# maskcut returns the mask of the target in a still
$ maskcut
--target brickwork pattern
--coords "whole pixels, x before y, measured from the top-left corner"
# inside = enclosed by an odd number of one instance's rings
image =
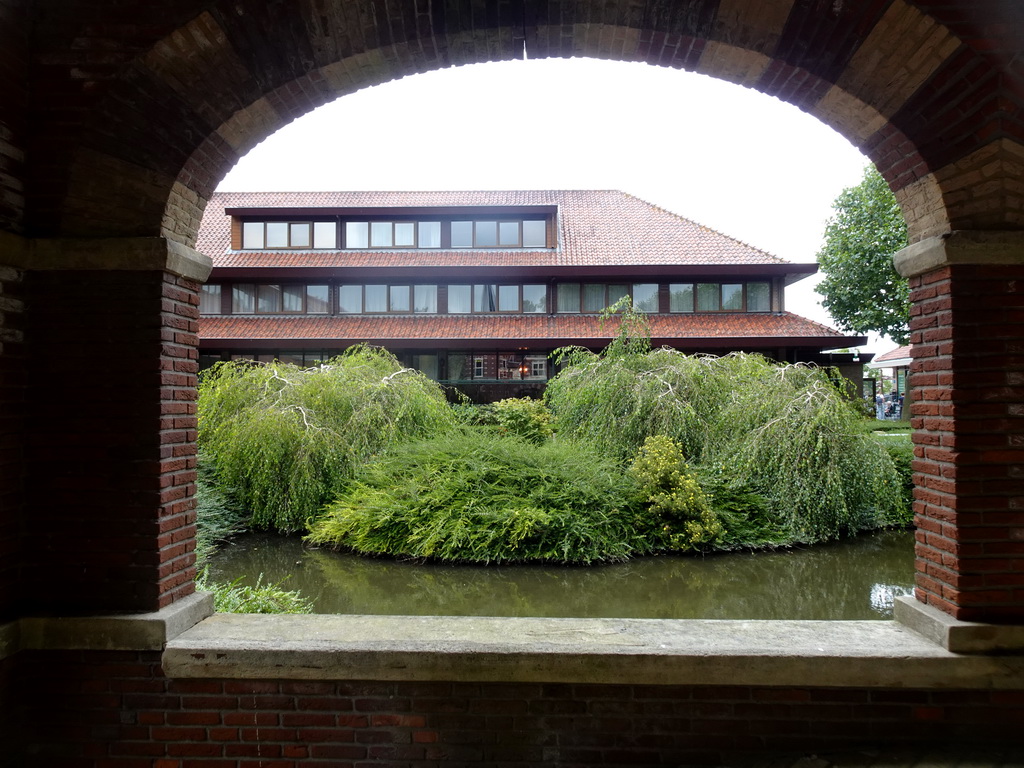
[[[993,748],[1014,746],[1018,736],[1012,725],[1024,719],[1024,691],[946,691],[675,686],[388,682],[169,680],[161,677],[158,653],[30,653],[21,660],[15,681],[23,722],[26,765],[104,768],[335,768],[487,765],[491,768],[555,765],[576,768],[615,764],[718,765],[776,754],[852,750],[862,747]]]
[[[0,110],[0,228],[18,232],[23,231],[25,200],[25,133],[24,116],[28,102],[29,64],[26,4],[15,0],[0,0],[0,103],[8,108]]]
[[[911,279],[913,358],[910,377],[913,399],[910,409],[915,445],[915,505],[917,532],[917,598],[963,620],[1024,621],[1024,400],[1024,353],[1019,342],[1024,321],[1024,267],[953,266]]]
[[[591,55],[702,71],[757,87],[826,119],[864,148],[896,190],[912,185],[999,140],[1018,148],[1024,145],[1024,123],[1019,119],[1024,93],[1018,73],[1000,65],[1016,54],[1024,6],[866,0],[852,4],[822,0],[729,0],[684,4],[647,4],[641,12],[628,0],[603,3],[438,3],[383,6],[362,0],[314,10],[306,4],[243,2],[223,5],[183,1],[158,8],[119,8],[117,24],[103,24],[87,4],[68,3],[46,8],[30,70],[39,113],[33,136],[28,225],[36,234],[156,235],[192,243],[197,210],[236,159],[270,132],[335,97],[405,75],[446,66],[521,57],[524,43],[531,57]],[[2,49],[0,67],[24,74],[23,39]],[[997,206],[969,219],[993,227],[1010,225]],[[996,182],[1004,202],[1015,200],[1011,173],[1000,173]],[[0,187],[11,178],[12,193],[22,181],[0,168]],[[967,220],[957,208],[969,202],[951,200],[950,219]],[[19,164],[24,149],[16,145],[3,157]],[[0,116],[0,148],[12,129]],[[25,23],[0,24],[17,38]],[[7,89],[27,81],[24,77],[2,78]],[[15,0],[2,0],[0,10],[14,15]]]
[[[198,293],[196,284],[157,272],[32,272],[28,289],[32,310],[29,332],[30,408],[34,415],[28,443],[29,487],[36,489],[24,524],[35,555],[24,574],[22,595],[26,614],[51,611],[155,610],[194,590],[194,507]]]
[[[16,599],[21,560],[20,544],[21,522],[25,510],[24,487],[24,460],[22,439],[26,425],[24,417],[26,396],[25,375],[23,272],[0,265],[0,623],[13,616],[13,605]]]

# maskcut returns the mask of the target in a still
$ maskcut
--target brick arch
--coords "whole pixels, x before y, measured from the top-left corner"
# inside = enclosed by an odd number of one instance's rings
[[[1010,107],[1023,101],[997,72],[998,61],[974,48],[967,29],[955,30],[924,11],[930,3],[893,0],[855,3],[827,0],[708,0],[686,4],[647,4],[641,11],[625,0],[589,7],[526,1],[499,11],[469,10],[442,3],[415,10],[394,7],[388,16],[367,1],[316,14],[302,5],[216,3],[144,48],[103,95],[68,172],[59,228],[66,235],[160,235],[191,245],[205,201],[221,176],[250,148],[278,128],[322,104],[364,87],[435,68],[520,57],[524,44],[532,57],[589,56],[642,62],[696,71],[760,90],[800,107],[846,136],[874,161],[900,197],[914,241],[957,229],[1024,229],[1024,212],[1012,202],[1020,196],[1024,132]],[[985,196],[976,195],[978,178],[985,178]]]
[[[915,241],[903,260],[914,291],[912,389],[917,463],[919,599],[961,619],[1013,621],[1024,617],[1024,591],[1020,587],[1024,536],[1019,485],[1022,455],[1019,286],[1024,286],[1024,89],[1018,66],[1024,5],[998,0],[627,0],[569,4],[530,0],[465,4],[456,0],[384,5],[369,0],[268,2],[253,0],[180,0],[172,4],[31,4],[0,29],[0,67],[28,75],[32,88],[1,98],[0,150],[0,226],[27,237],[0,232],[0,249],[29,275],[31,313],[3,313],[3,340],[32,337],[23,370],[46,371],[67,338],[99,339],[60,363],[69,382],[104,356],[125,380],[138,381],[137,407],[108,439],[141,436],[146,461],[122,462],[115,452],[91,454],[90,477],[118,478],[124,499],[98,533],[92,567],[118,589],[97,590],[74,609],[163,607],[190,592],[190,485],[194,464],[194,339],[198,283],[206,274],[190,249],[208,193],[240,154],[274,129],[342,93],[413,72],[520,55],[524,44],[532,57],[586,55],[696,70],[741,83],[792,103],[837,128],[876,161],[903,204]],[[28,386],[26,412],[45,419],[51,434],[64,434],[67,421],[103,408],[95,393]],[[77,439],[92,438],[96,426],[76,421],[82,431],[57,441],[62,451],[30,445],[29,467],[64,469],[80,461]],[[59,585],[64,569],[40,589],[55,611],[71,599]],[[41,514],[31,534],[69,548],[79,545],[50,533]],[[54,544],[52,559],[71,570],[80,564]],[[96,508],[113,509],[99,483],[90,496]],[[124,353],[125,327],[140,325],[132,353]],[[121,541],[140,542],[138,563],[119,548]],[[71,515],[80,489],[68,487],[66,508]],[[106,296],[137,298],[126,309]],[[132,483],[159,498],[132,493]],[[109,411],[121,413],[112,392]]]

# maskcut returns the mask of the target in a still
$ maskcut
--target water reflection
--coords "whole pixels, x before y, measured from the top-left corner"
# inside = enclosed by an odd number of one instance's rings
[[[845,620],[890,618],[894,597],[911,592],[914,572],[913,534],[908,531],[884,532],[842,543],[773,553],[744,553],[695,557],[651,557],[620,564],[592,567],[515,566],[458,566],[407,563],[304,548],[298,539],[255,534],[241,537],[218,553],[211,562],[211,575],[221,581],[244,577],[249,584],[262,572],[265,582],[286,579],[285,585],[313,598],[318,613],[414,615],[455,615],[717,619],[798,619]]]

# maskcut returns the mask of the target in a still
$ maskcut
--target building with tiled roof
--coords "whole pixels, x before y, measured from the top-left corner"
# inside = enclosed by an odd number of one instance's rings
[[[212,257],[214,268],[201,296],[200,365],[231,358],[280,359],[308,366],[362,342],[388,347],[406,363],[479,399],[539,393],[552,373],[549,353],[568,344],[601,350],[616,333],[616,323],[601,324],[599,312],[625,295],[649,317],[653,343],[691,352],[757,351],[779,361],[839,364],[842,358],[822,351],[866,343],[784,310],[784,287],[815,272],[818,265],[790,263],[627,194],[615,191],[217,193],[207,205],[196,248]]]

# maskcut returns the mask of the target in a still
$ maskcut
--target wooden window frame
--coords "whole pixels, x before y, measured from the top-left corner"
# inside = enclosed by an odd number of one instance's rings
[[[238,250],[249,251],[318,250],[332,250],[338,248],[339,233],[337,229],[337,222],[320,219],[266,219],[256,220],[241,221],[238,235],[239,237]],[[332,224],[335,228],[335,246],[318,248],[316,244],[316,224]],[[272,246],[267,244],[267,227],[272,224],[284,225],[286,236],[286,245]],[[245,245],[245,231],[247,226],[259,225],[262,229],[262,246],[258,247]],[[297,226],[305,226],[308,231],[308,245],[294,245],[293,240],[293,228]]]
[[[448,222],[450,248],[454,250],[470,249],[493,250],[512,249],[519,250],[523,249],[548,248],[548,219],[529,219],[498,216],[494,217],[475,219],[453,219]],[[540,246],[523,246],[523,226],[525,221],[537,221],[543,223],[544,233],[544,244]],[[452,225],[467,223],[471,225],[471,245],[454,245],[452,235]],[[478,234],[478,225],[491,222],[495,223],[495,245],[489,245],[481,244]],[[503,243],[501,237],[501,228],[503,224],[516,224],[517,239],[515,243]]]

